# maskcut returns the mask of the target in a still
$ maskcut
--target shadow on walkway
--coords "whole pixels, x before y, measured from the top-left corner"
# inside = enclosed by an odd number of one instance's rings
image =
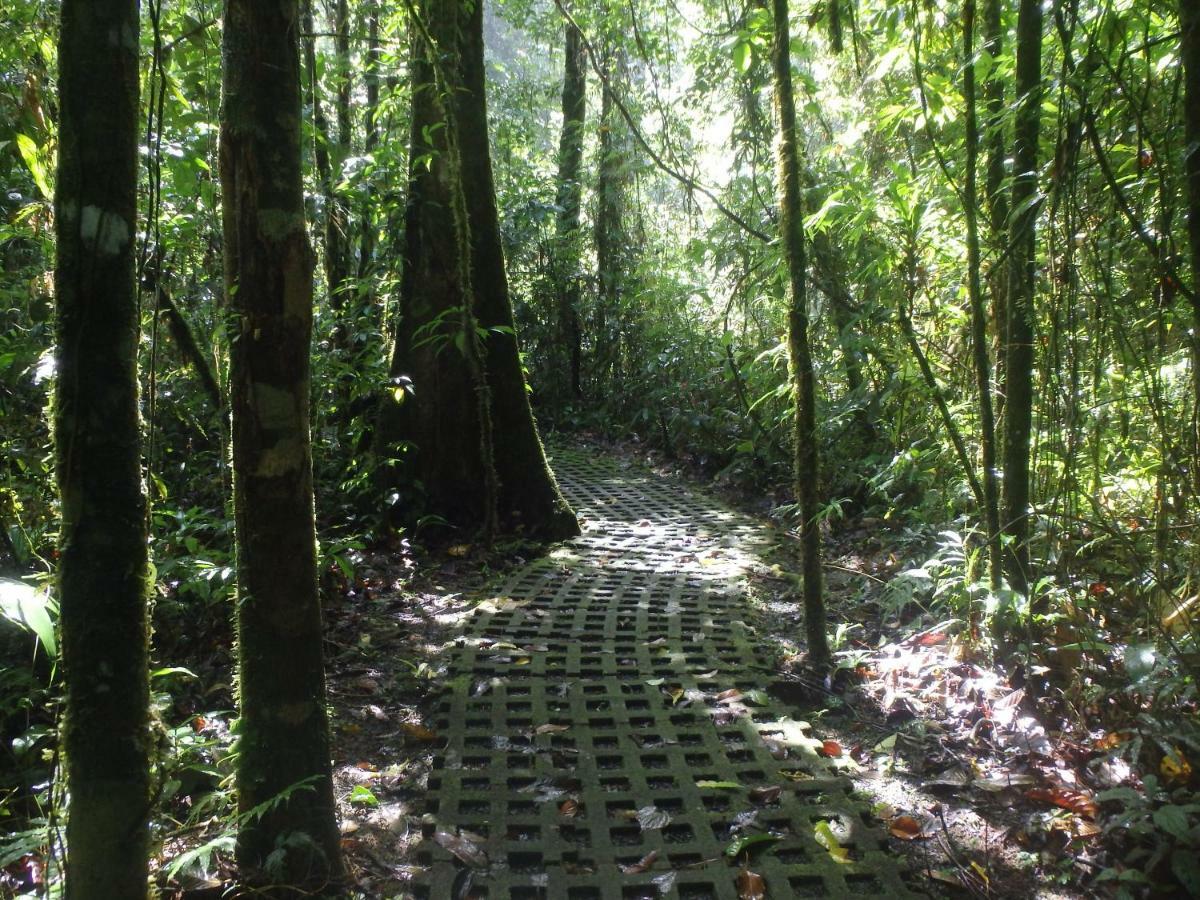
[[[429,780],[425,840],[416,859],[428,869],[416,884],[417,895],[438,900],[457,897],[629,900],[633,898],[750,898],[759,875],[767,897],[910,896],[900,877],[901,863],[883,850],[884,835],[870,823],[868,805],[849,796],[850,783],[808,731],[763,691],[775,674],[768,654],[755,645],[744,578],[770,546],[768,529],[679,484],[574,451],[561,451],[553,462],[564,490],[584,521],[583,536],[509,575],[477,609],[451,653],[449,688],[437,712],[436,730],[447,740]]]

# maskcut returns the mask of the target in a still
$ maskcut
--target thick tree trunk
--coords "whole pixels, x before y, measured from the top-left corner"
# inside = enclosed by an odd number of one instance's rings
[[[1042,9],[1040,0],[1020,0],[1017,35],[1016,91],[1019,101],[1014,131],[1014,168],[1010,223],[1011,264],[1009,268],[1008,329],[1003,494],[1003,528],[1009,539],[1005,564],[1011,587],[1020,594],[1027,593],[1031,577],[1029,540],[1030,460],[1035,354],[1036,222],[1039,205],[1034,199],[1038,186],[1038,151],[1042,90],[1041,69]]]
[[[795,106],[791,75],[790,32],[787,0],[773,0],[774,22],[773,56],[775,97],[779,121],[779,198],[781,241],[788,279],[788,333],[789,361],[796,406],[795,431],[795,488],[800,507],[802,538],[806,632],[811,663],[819,667],[827,665],[830,658],[826,635],[819,520],[819,462],[815,416],[815,380],[809,343],[806,286],[806,256],[800,186]]]
[[[458,527],[490,529],[492,517],[503,531],[554,539],[578,534],[578,522],[561,495],[546,462],[529,403],[512,319],[487,138],[481,3],[456,0],[429,0],[421,6],[414,36],[412,142],[400,318],[392,364],[392,377],[411,376],[415,391],[400,404],[387,397],[380,419],[380,454],[410,461],[409,475],[423,486],[427,508]]]
[[[977,165],[979,142],[975,73],[974,34],[976,6],[974,0],[966,0],[963,9],[964,96],[966,109],[966,162],[964,210],[967,228],[968,272],[968,293],[971,312],[972,352],[980,417],[982,479],[984,523],[987,535],[990,585],[993,591],[1000,589],[1002,579],[1003,557],[1001,547],[994,416],[987,331],[987,315],[982,294],[981,263],[977,200]]]
[[[1193,330],[1191,345],[1193,390],[1192,451],[1200,455],[1200,11],[1195,0],[1180,0],[1179,11],[1181,30],[1181,55],[1184,71],[1185,89],[1184,93],[1185,157],[1185,175],[1187,184],[1188,232],[1191,257],[1191,275]],[[1196,483],[1200,485],[1200,467],[1197,467]]]
[[[238,839],[238,861],[249,884],[286,884],[281,896],[328,889],[342,874],[332,788],[322,649],[322,627],[316,575],[316,548],[309,426],[309,359],[312,323],[312,256],[305,227],[301,167],[301,115],[296,2],[262,3],[257,0],[227,0],[224,22],[224,98],[220,130],[226,291],[238,327],[231,345],[230,394],[237,549],[240,717],[237,770],[239,809],[245,816]],[[267,860],[280,845],[287,848],[281,861]]]
[[[57,231],[57,370],[55,404],[55,450],[62,516],[58,578],[67,711],[63,737],[70,808],[67,830],[66,896],[72,900],[123,900],[147,895],[150,731],[149,727],[146,502],[142,487],[136,360],[139,325],[133,261],[136,224],[139,17],[137,0],[63,0],[59,52],[59,156],[55,216]]]
[[[582,342],[580,268],[580,215],[582,192],[581,174],[582,170],[584,129],[586,110],[586,82],[583,45],[579,29],[570,23],[565,26],[565,62],[562,95],[563,124],[560,141],[557,198],[555,285],[560,339],[565,358],[571,397],[582,398]]]
[[[500,482],[499,508],[502,524],[554,540],[579,534],[578,521],[561,494],[548,465],[529,402],[526,382],[521,367],[503,253],[488,139],[483,33],[483,0],[465,0],[470,13],[462,34],[463,91],[458,92],[458,117],[464,138],[460,145],[471,245],[472,275],[478,323],[488,331],[485,341],[485,367],[491,390],[496,469]]]

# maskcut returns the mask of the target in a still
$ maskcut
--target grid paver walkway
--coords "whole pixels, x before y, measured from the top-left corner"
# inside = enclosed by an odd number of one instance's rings
[[[427,838],[417,857],[428,869],[418,881],[418,895],[430,898],[625,900],[666,897],[738,899],[738,874],[747,853],[726,854],[739,836],[771,835],[748,845],[748,867],[765,880],[767,897],[910,897],[866,802],[854,798],[838,761],[824,758],[807,724],[763,693],[774,672],[770,655],[757,643],[745,590],[746,574],[771,544],[770,529],[677,482],[575,450],[559,450],[552,460],[561,485],[584,523],[583,536],[508,575],[478,608],[452,651],[449,686],[438,712],[437,731],[447,739],[429,781]],[[831,834],[852,860],[838,863],[820,841]]]

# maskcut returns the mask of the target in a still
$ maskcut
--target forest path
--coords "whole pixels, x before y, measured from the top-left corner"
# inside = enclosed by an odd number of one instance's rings
[[[575,450],[564,450],[552,459],[561,485],[581,517],[584,535],[508,575],[477,609],[451,653],[448,689],[437,711],[435,727],[447,743],[434,760],[427,805],[435,820],[417,857],[428,869],[418,882],[418,895],[440,900],[459,897],[627,900],[631,898],[902,897],[909,894],[865,803],[850,796],[850,782],[790,708],[774,702],[765,691],[776,673],[768,652],[757,645],[746,578],[772,544],[769,529],[680,483]],[[756,874],[765,884],[765,894],[756,893]],[[850,862],[834,859],[845,848]]]

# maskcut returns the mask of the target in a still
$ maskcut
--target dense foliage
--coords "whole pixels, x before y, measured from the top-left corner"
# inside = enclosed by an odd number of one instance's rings
[[[1191,760],[1200,757],[1196,687],[1200,488],[1200,308],[1188,245],[1187,118],[1179,13],[1161,0],[1049,4],[1042,29],[1036,185],[1013,209],[1013,135],[1023,98],[1016,93],[1017,3],[992,0],[977,10],[972,58],[964,58],[964,4],[831,0],[793,4],[791,29],[821,469],[817,479],[826,531],[866,517],[910,562],[894,589],[955,631],[961,655],[996,659],[1050,706],[1074,741],[1096,744],[1142,773],[1108,797],[1122,853],[1103,874],[1133,892],[1153,882],[1200,892],[1200,872],[1183,860],[1200,847]],[[799,530],[792,466],[794,395],[788,371],[787,276],[779,240],[769,9],[763,3],[583,3],[504,0],[485,6],[489,134],[515,326],[542,431],[585,432],[642,443],[689,464]],[[214,0],[143,3],[142,164],[137,272],[140,286],[142,402],[154,582],[154,689],[162,729],[156,840],[227,802],[229,686],[200,694],[191,671],[228,665],[234,573],[228,442],[229,309],[223,286],[217,144],[221,75],[221,4]],[[373,440],[380,403],[423,388],[388,372],[400,292],[410,142],[410,6],[369,0],[304,2],[305,204],[318,257],[312,382],[313,452],[321,568],[326,589],[353,576],[356,554],[372,539],[400,527],[419,538],[430,523],[418,483],[382,476]],[[0,446],[0,732],[0,822],[12,839],[0,853],[6,887],[33,890],[55,808],[54,596],[40,589],[54,572],[58,519],[49,435],[54,364],[52,306],[57,4],[47,0],[7,0],[0,28]],[[1025,215],[1034,223],[1028,592],[989,579],[977,352],[985,353],[998,435],[1008,414],[1011,223]],[[579,225],[563,227],[560,160],[565,20],[579,28],[585,84]],[[978,220],[980,307],[973,314],[968,212]],[[968,103],[978,110],[978,145],[969,153]],[[569,342],[578,343],[579,389],[572,382]],[[985,315],[982,346],[971,317]]]

